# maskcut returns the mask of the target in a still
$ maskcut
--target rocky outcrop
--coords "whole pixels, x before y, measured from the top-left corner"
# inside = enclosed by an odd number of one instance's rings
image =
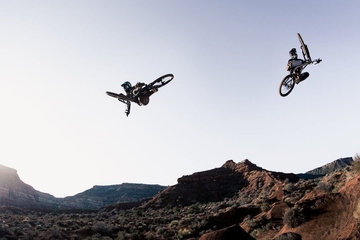
[[[57,199],[53,196],[49,194],[43,193],[34,189],[34,188],[29,185],[24,183],[19,177],[16,170],[11,168],[0,165],[0,201],[1,205],[5,205],[20,206],[25,208],[40,209],[46,210],[47,209],[55,209],[59,207],[59,203]]]
[[[221,201],[226,198],[231,198],[238,195],[245,195],[249,196],[253,194],[269,194],[277,183],[282,184],[282,181],[286,180],[290,182],[298,182],[298,177],[294,174],[290,174],[268,171],[261,168],[247,160],[237,163],[229,159],[222,167],[206,171],[194,173],[194,174],[182,177],[178,179],[178,184],[169,187],[159,195],[147,203],[144,207],[158,207],[156,208],[167,206],[187,206],[196,203],[204,203]]]

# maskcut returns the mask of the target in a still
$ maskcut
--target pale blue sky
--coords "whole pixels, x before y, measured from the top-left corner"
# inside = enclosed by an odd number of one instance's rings
[[[246,159],[268,170],[301,173],[342,157],[354,156],[359,150],[360,136],[359,90],[360,86],[357,58],[360,51],[359,15],[360,1],[196,1],[139,0],[117,1],[12,1],[0,0],[0,106],[1,110],[0,131],[0,164],[17,169],[21,179],[38,190],[58,197],[71,196],[97,185],[119,184],[123,182],[174,185],[181,176],[219,167],[229,159],[239,162]],[[149,82],[166,73],[174,73],[175,79],[153,96],[147,107],[132,106],[130,117],[124,115],[125,105],[105,95],[105,91],[121,92],[121,83],[125,81],[138,82]],[[300,52],[297,32],[302,34],[313,58],[323,58],[322,64],[307,67],[310,77],[295,88],[289,96],[284,98],[278,94],[279,84],[286,74],[285,67],[290,49],[296,47]]]

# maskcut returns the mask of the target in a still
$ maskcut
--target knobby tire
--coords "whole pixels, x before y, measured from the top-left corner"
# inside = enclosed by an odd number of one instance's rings
[[[173,80],[174,76],[173,74],[167,74],[165,75],[164,75],[155,80],[151,83],[150,82],[150,86],[154,87],[155,88],[159,88],[164,86],[169,83],[169,82]]]
[[[306,53],[305,54],[306,58],[311,61],[310,53],[307,46],[304,42],[300,34],[298,32],[297,36],[298,34],[298,38],[300,42],[302,51]]]

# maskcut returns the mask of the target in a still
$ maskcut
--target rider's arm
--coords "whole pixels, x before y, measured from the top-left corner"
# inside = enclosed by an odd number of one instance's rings
[[[293,61],[289,60],[287,65],[286,66],[286,71],[290,71],[292,67],[292,62]]]
[[[132,91],[133,95],[137,95],[138,94],[140,89],[145,85],[145,83],[139,82],[138,82],[134,87]]]

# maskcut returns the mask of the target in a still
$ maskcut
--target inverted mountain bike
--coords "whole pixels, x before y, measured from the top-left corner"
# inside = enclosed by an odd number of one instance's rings
[[[158,78],[152,82],[148,84],[143,84],[140,88],[135,91],[130,91],[129,94],[116,93],[107,91],[106,94],[117,99],[121,102],[127,105],[126,110],[125,112],[127,117],[130,114],[131,102],[138,104],[140,106],[144,106],[148,104],[150,100],[150,96],[156,92],[158,91],[158,89],[166,85],[173,80],[174,76],[173,74],[167,74]]]

